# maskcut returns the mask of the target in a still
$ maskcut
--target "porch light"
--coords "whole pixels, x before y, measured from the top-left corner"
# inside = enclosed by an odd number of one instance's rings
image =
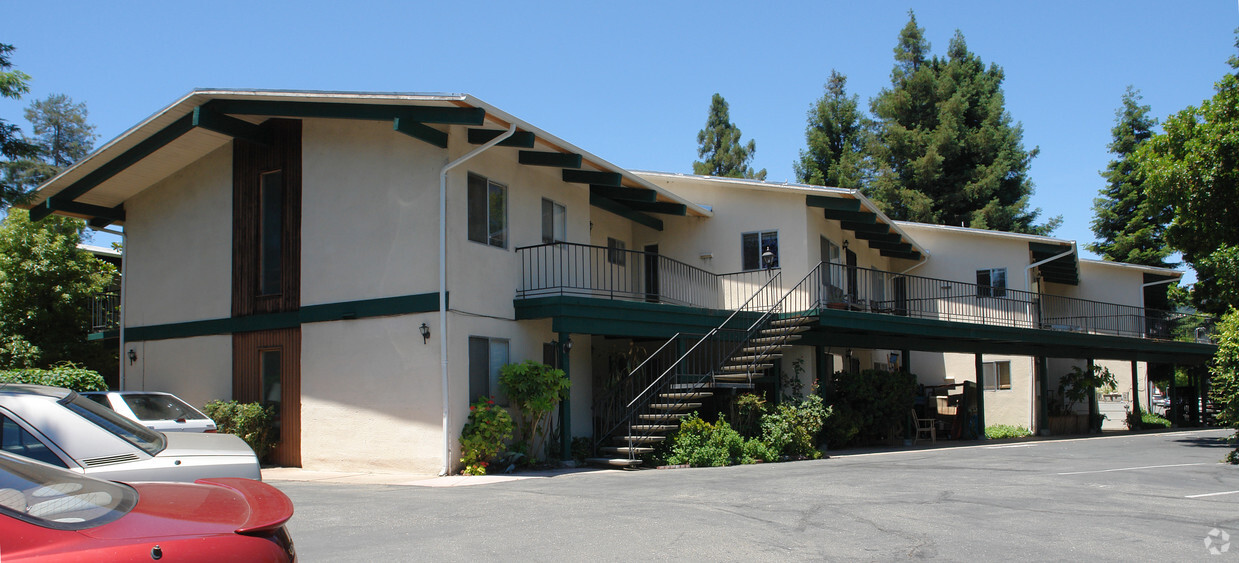
[[[770,247],[766,246],[764,251],[761,255],[762,261],[764,265],[767,269],[771,268],[774,262],[775,256]]]
[[[428,325],[424,322],[419,326],[419,331],[423,339],[423,343],[426,344],[430,335],[430,329]]]
[[[849,246],[849,240],[845,239],[842,244],[842,248],[844,251],[848,250]]]
[[[573,346],[573,342],[570,336],[568,336],[563,343],[563,348],[564,352],[570,352]]]
[[[127,352],[127,357],[131,366],[137,361],[137,355],[135,350],[131,349]]]

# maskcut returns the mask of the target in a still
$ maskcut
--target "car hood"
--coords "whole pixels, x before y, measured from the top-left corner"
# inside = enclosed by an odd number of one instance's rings
[[[203,433],[164,433],[166,448],[157,455],[161,457],[217,456],[222,455],[254,456],[253,450],[239,437],[229,434]]]
[[[137,505],[124,517],[102,526],[80,531],[85,535],[100,539],[172,538],[179,536],[241,533],[246,534],[260,534],[281,527],[294,514],[291,500],[279,490],[262,482],[237,478],[201,479],[194,483],[137,483],[131,485],[138,491],[139,499]]]

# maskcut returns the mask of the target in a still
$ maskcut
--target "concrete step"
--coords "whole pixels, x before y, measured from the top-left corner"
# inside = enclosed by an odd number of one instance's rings
[[[718,373],[734,373],[741,372],[748,373],[762,371],[774,367],[773,363],[750,364],[740,363],[733,363],[729,359],[729,362],[719,368]]]
[[[649,405],[649,409],[673,412],[687,412],[701,408],[703,404],[699,402],[683,402],[681,403],[653,403]]]
[[[770,353],[768,354],[754,354],[734,356],[728,361],[732,363],[745,363],[757,361],[761,361],[779,359],[783,357],[783,353]]]
[[[764,336],[770,336],[791,335],[806,332],[812,327],[800,325],[801,326],[779,327],[772,327],[763,329],[759,332]]]
[[[667,433],[680,429],[678,424],[633,424],[630,428],[635,431]]]
[[[642,414],[637,415],[639,420],[645,422],[655,423],[673,421],[679,422],[678,421],[688,416],[689,413],[685,412],[681,413],[668,412],[664,413]]]
[[[665,441],[667,437],[664,435],[655,434],[651,435],[616,436],[618,437],[613,438],[614,443],[621,444],[626,444],[630,443],[637,444],[650,444]]]
[[[713,396],[713,393],[705,391],[692,391],[690,392],[666,392],[658,394],[659,398],[664,399],[668,402],[673,402],[685,400],[696,400],[708,398]]]
[[[618,456],[628,456],[631,450],[633,455],[640,455],[654,452],[654,447],[637,446],[632,448],[611,446],[605,446],[599,448],[600,453],[614,454]]]
[[[640,459],[618,458],[588,458],[585,460],[588,464],[596,466],[625,467],[635,467],[641,465],[642,461]]]

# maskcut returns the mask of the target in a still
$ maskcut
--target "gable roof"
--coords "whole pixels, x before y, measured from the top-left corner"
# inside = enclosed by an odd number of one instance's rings
[[[639,218],[646,212],[710,216],[710,211],[467,94],[379,93],[347,92],[201,89],[193,91],[129,129],[39,187],[25,206],[36,220],[54,212],[89,219],[94,226],[123,222],[125,200],[238,137],[263,144],[265,132],[258,124],[270,117],[311,117],[391,121],[394,130],[439,147],[447,148],[448,126],[467,125],[470,143],[482,144],[515,124],[519,134],[500,144],[524,149],[516,156],[522,164],[563,167],[564,181],[590,184],[591,194],[602,193],[595,205]]]

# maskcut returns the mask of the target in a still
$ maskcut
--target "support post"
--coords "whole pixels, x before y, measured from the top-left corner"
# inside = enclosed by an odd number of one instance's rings
[[[1138,417],[1140,416],[1141,411],[1139,393],[1139,386],[1137,366],[1137,360],[1130,360],[1132,391],[1132,413]]]
[[[1099,413],[1099,407],[1096,387],[1091,386],[1088,390],[1088,396],[1089,406],[1088,404],[1089,428],[1090,432],[1095,430],[1100,432],[1100,425],[1096,423]],[[1091,378],[1094,373],[1095,367],[1095,363],[1093,358],[1088,358],[1086,362],[1086,368]]]
[[[910,349],[904,349],[900,351],[902,362],[902,371],[908,373],[912,373],[912,368],[910,358]]]
[[[561,442],[561,460],[566,461],[572,460],[571,444],[572,440],[571,427],[571,407],[570,402],[571,388],[569,388],[569,395],[562,400],[559,407]],[[570,348],[564,344],[571,341],[571,335],[567,333],[559,333],[559,344],[560,348],[557,352],[560,359],[560,367],[564,372],[566,377],[571,381],[570,362]]]
[[[981,353],[974,354],[975,374],[977,385],[977,396],[976,400],[977,408],[977,413],[978,439],[982,440],[986,439],[985,428],[986,428],[985,417],[985,411],[984,396],[985,390],[983,356]]]
[[[1037,402],[1036,425],[1037,426],[1036,433],[1040,435],[1048,435],[1049,430],[1048,423],[1048,372],[1047,359],[1043,356],[1037,356],[1035,359],[1036,383],[1039,393]]]

